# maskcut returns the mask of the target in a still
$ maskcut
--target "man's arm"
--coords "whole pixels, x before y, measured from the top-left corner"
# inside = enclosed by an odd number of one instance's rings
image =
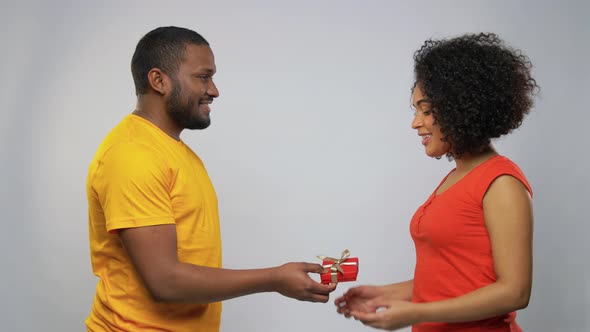
[[[285,296],[305,301],[318,302],[327,302],[329,298],[329,293],[335,289],[337,285],[323,285],[310,278],[307,273],[320,273],[324,270],[320,264],[302,263],[290,263],[277,267],[247,270],[232,270],[199,266],[178,261],[176,225],[158,225],[152,226],[123,229],[119,230],[120,238],[134,266],[153,298],[159,302],[183,302],[206,303],[220,301],[255,293],[266,292],[277,292]]]

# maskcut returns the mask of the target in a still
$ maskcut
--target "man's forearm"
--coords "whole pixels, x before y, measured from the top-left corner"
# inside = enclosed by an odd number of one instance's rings
[[[274,283],[276,268],[271,268],[244,270],[234,270],[199,266],[186,263],[178,262],[170,272],[156,285],[149,286],[150,292],[157,302],[178,302],[207,303],[221,301],[241,296],[255,293],[275,291],[276,287]]]

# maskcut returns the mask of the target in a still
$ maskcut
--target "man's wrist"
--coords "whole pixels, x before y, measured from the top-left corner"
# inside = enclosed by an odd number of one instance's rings
[[[264,292],[276,292],[280,293],[282,281],[281,280],[282,278],[280,274],[281,273],[280,266],[276,266],[278,267],[267,268],[262,271],[265,275],[265,281]]]

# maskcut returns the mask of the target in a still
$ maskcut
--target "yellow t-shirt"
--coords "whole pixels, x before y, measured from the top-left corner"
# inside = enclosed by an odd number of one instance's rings
[[[221,267],[221,244],[217,202],[215,191],[202,162],[196,154],[181,141],[176,141],[150,122],[138,116],[130,114],[108,134],[100,146],[90,166],[87,181],[87,194],[89,206],[89,233],[91,257],[93,272],[99,277],[92,309],[86,323],[88,331],[191,331],[209,332],[219,330],[222,303],[194,304],[158,303],[153,301],[131,263],[116,233],[118,229],[167,224],[176,224],[178,255],[180,261],[202,266]]]

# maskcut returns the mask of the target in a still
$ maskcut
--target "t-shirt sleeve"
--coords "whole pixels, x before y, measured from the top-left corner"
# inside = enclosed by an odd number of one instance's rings
[[[120,144],[111,148],[102,159],[94,179],[94,186],[105,215],[107,231],[114,232],[120,229],[175,223],[170,196],[170,190],[173,176],[171,170],[162,156],[156,151],[144,145],[130,142]]]
[[[528,191],[532,198],[533,195],[533,191],[527,179],[524,174],[518,166],[509,160],[501,160],[487,168],[481,175],[475,189],[475,199],[479,204],[483,204],[483,199],[492,183],[499,177],[503,175],[509,175],[520,181]]]

